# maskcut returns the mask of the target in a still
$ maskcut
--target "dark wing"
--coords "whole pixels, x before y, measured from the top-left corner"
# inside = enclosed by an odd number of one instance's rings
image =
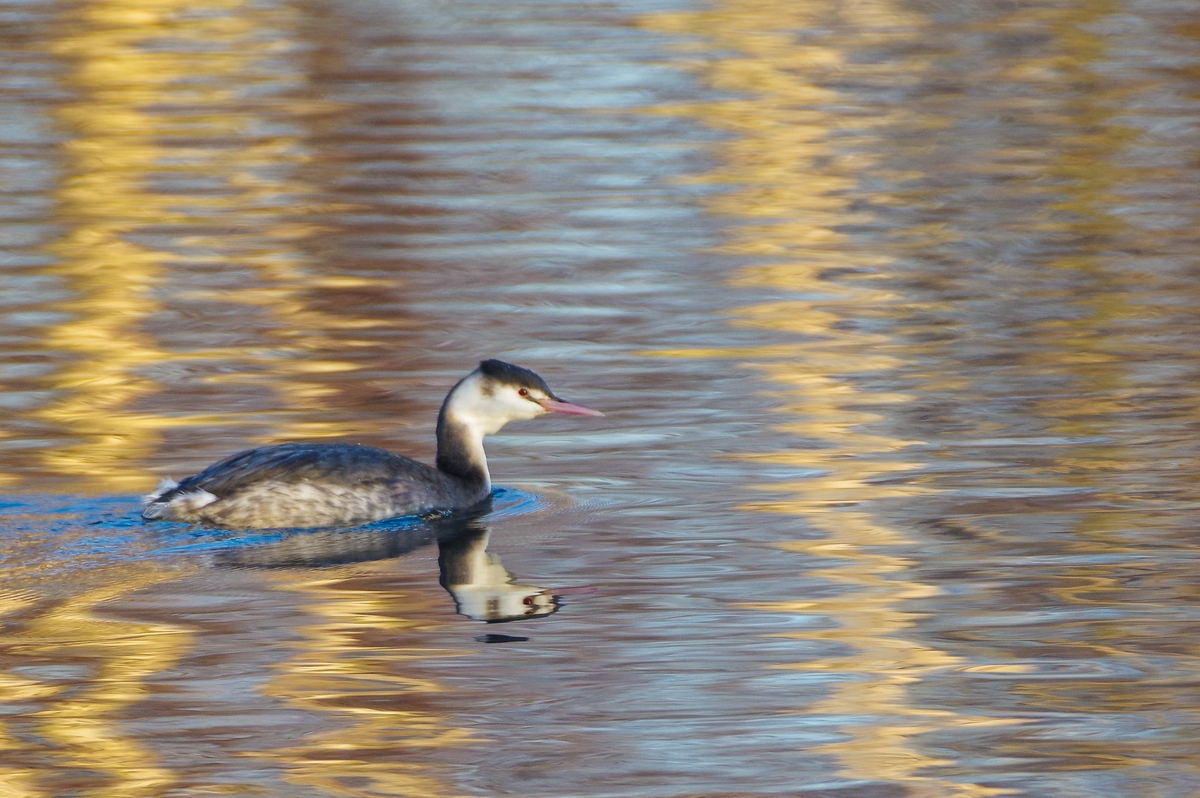
[[[176,495],[197,490],[204,490],[220,498],[226,498],[248,487],[266,482],[287,484],[308,481],[348,487],[391,482],[401,479],[429,482],[436,482],[437,472],[433,468],[414,460],[373,447],[350,444],[314,444],[293,443],[258,448],[237,453],[209,466],[198,474],[188,477],[155,501],[168,501]]]

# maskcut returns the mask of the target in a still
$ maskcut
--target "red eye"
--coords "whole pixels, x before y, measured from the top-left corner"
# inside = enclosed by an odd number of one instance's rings
[[[518,392],[519,395],[523,397],[527,397],[529,395],[529,391],[525,388],[520,388]]]

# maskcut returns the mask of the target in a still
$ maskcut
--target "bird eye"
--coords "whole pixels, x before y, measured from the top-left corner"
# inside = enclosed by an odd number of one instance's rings
[[[517,393],[522,397],[528,397],[529,393],[528,389],[524,388],[520,388]]]

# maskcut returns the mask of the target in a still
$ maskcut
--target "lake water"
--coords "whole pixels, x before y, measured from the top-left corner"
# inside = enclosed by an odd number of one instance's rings
[[[1121,796],[1187,798],[1200,794],[1200,390],[1200,29],[1194,3],[1157,0],[932,3],[921,0],[518,1],[284,0],[0,0],[0,620],[0,797],[517,796],[540,798]],[[232,532],[139,521],[139,495],[243,447],[289,440],[355,440],[431,460],[435,414],[447,389],[485,356],[533,367],[564,397],[607,414],[515,424],[488,441],[496,494],[490,514],[448,531],[404,519],[355,530]]]

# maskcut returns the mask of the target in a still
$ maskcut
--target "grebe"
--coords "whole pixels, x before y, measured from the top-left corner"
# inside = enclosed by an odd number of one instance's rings
[[[331,443],[289,443],[239,452],[178,483],[168,479],[144,499],[143,519],[197,523],[228,528],[253,528],[354,526],[393,517],[465,509],[490,497],[491,485],[482,439],[512,421],[529,419],[549,412],[600,417],[601,412],[556,398],[544,380],[532,371],[497,360],[483,360],[476,370],[458,382],[448,394],[438,415],[436,468],[409,458],[364,445]]]

